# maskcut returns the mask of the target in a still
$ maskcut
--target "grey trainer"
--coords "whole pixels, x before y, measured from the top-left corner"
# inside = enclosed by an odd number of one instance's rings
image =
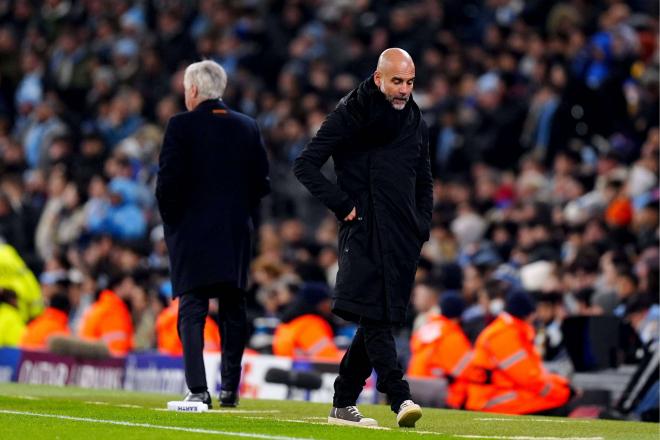
[[[341,425],[366,426],[378,426],[377,420],[370,418],[366,418],[361,414],[356,406],[349,406],[340,408],[334,407],[332,408],[328,417],[328,423],[333,424]]]
[[[422,414],[422,410],[420,406],[416,404],[411,400],[405,400],[401,405],[397,414],[397,422],[400,427],[414,427],[417,420],[421,418]]]

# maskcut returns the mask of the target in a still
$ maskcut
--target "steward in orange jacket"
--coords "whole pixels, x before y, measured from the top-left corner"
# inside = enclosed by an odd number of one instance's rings
[[[469,385],[466,408],[471,410],[511,414],[530,414],[560,407],[566,404],[571,396],[571,389],[567,379],[545,370],[540,356],[536,350],[533,343],[535,332],[529,321],[534,312],[534,304],[526,292],[515,292],[507,298],[506,310],[481,333],[476,342],[470,369],[480,372],[480,384],[474,383]]]
[[[311,359],[319,361],[339,361],[344,354],[335,346],[333,330],[327,321],[317,314],[323,312],[324,306],[328,306],[329,300],[329,293],[327,287],[322,283],[305,283],[298,293],[298,298],[289,307],[282,316],[282,322],[276,329],[273,341],[273,354],[280,356]]]
[[[313,314],[307,314],[291,320],[291,322],[279,324],[274,335],[273,348],[273,353],[278,356],[282,356],[320,360],[339,361],[343,354],[335,345],[333,339],[334,337],[332,329],[325,319]]]
[[[83,316],[80,329],[80,336],[84,339],[95,341],[101,341],[105,343],[113,355],[118,356],[122,356],[128,354],[131,350],[133,346],[133,327],[131,315],[128,307],[120,297],[111,290],[104,290],[100,294],[97,300]]]
[[[70,303],[66,294],[56,294],[50,300],[50,306],[40,315],[29,323],[20,343],[20,348],[31,350],[47,350],[47,339],[55,335],[70,335],[71,333],[68,323],[68,317],[70,309]]]
[[[175,298],[158,316],[156,322],[157,344],[157,348],[159,352],[173,356],[183,356],[183,347],[178,333],[177,324],[179,306],[179,299]],[[219,329],[217,324],[207,315],[204,328],[204,351],[209,352],[220,352],[221,342]]]
[[[434,316],[425,324],[413,333],[410,344],[412,355],[408,367],[407,375],[411,377],[426,378],[434,378],[445,377],[449,383],[447,398],[447,405],[453,408],[463,408],[467,395],[468,366],[472,358],[471,344],[460,326],[460,317],[464,309],[464,302],[460,296],[453,294],[443,294],[441,301],[441,315]]]

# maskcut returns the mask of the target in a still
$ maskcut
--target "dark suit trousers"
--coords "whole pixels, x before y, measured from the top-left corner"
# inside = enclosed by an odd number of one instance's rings
[[[179,306],[178,323],[178,331],[183,347],[185,375],[188,388],[194,392],[201,392],[207,390],[207,384],[203,357],[204,335],[204,325],[209,309],[209,298],[215,298],[219,299],[219,326],[221,337],[221,389],[231,391],[238,391],[241,373],[241,362],[247,339],[246,301],[244,291],[235,287],[223,284],[217,284],[193,290],[181,295]]]
[[[349,348],[342,359],[338,376],[334,384],[335,393],[333,400],[333,407],[343,407],[355,405],[358,397],[371,374],[372,368],[377,372],[377,390],[387,395],[391,403],[392,411],[397,412],[402,402],[411,398],[409,385],[403,378],[403,370],[398,362],[391,324],[374,321],[361,318],[359,322],[359,327]]]

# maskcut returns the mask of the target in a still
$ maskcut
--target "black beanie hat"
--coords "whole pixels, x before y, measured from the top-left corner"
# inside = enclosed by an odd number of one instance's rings
[[[464,301],[458,294],[452,293],[446,293],[442,295],[440,303],[441,310],[441,314],[447,318],[451,319],[460,317],[464,311],[465,305]]]
[[[536,306],[531,296],[526,291],[518,290],[508,294],[506,301],[505,311],[517,318],[522,319],[526,318],[534,312],[536,308]]]

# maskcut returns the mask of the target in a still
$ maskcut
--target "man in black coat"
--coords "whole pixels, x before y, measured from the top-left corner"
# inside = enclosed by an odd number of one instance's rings
[[[220,100],[226,85],[226,73],[221,66],[210,60],[189,65],[184,76],[184,83],[187,112],[173,116],[168,123],[160,156],[156,196],[164,224],[165,238],[169,253],[174,296],[180,296],[178,320],[178,330],[183,346],[186,381],[190,391],[185,400],[212,403],[207,388],[202,351],[204,323],[209,307],[209,298],[218,298],[222,350],[221,371],[222,381],[220,399],[222,406],[236,406],[241,368],[241,360],[247,337],[245,301],[245,289],[251,249],[252,219],[262,197],[269,193],[268,163],[258,127],[254,120],[230,109]]]
[[[421,408],[410,400],[410,390],[397,359],[392,327],[404,321],[422,244],[428,239],[432,212],[432,182],[429,159],[427,130],[417,106],[411,96],[415,74],[414,64],[410,56],[402,49],[388,49],[381,54],[376,72],[342,99],[295,162],[294,171],[298,179],[337,216],[341,223],[339,234],[339,269],[333,300],[333,312],[342,318],[358,323],[358,330],[349,349],[342,360],[329,422],[343,424],[375,425],[376,421],[362,416],[354,405],[373,367],[378,375],[377,389],[387,394],[400,426],[413,426],[421,414]],[[334,161],[338,184],[328,181],[319,171],[330,156]]]

